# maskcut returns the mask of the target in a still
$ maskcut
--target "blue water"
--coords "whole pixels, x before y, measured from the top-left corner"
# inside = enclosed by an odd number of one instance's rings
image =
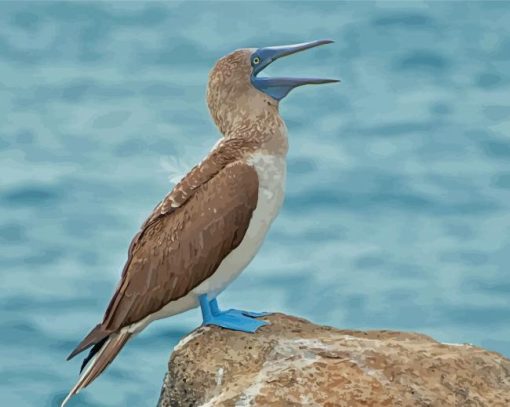
[[[284,44],[324,38],[336,39],[336,44],[277,62],[267,74],[312,75],[341,78],[341,85],[301,88],[282,101],[281,112],[289,127],[290,145],[286,202],[260,253],[243,275],[220,297],[224,305],[286,312],[342,328],[422,331],[444,342],[471,343],[510,355],[510,2],[318,3],[181,3],[0,3],[0,10],[0,405],[4,406],[55,406],[74,383],[81,360],[64,361],[65,356],[100,318],[120,275],[131,237],[174,180],[204,156],[219,137],[203,102],[207,73],[217,58],[236,48]],[[104,375],[72,402],[71,406],[155,406],[171,347],[201,321],[197,310],[152,325],[128,345]]]

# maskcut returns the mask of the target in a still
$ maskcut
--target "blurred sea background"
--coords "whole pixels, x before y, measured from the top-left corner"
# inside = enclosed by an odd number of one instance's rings
[[[286,202],[263,247],[248,269],[220,296],[220,304],[256,310],[282,311],[341,328],[418,331],[448,343],[472,343],[510,356],[510,2],[150,2],[55,3],[0,2],[0,402],[2,406],[56,406],[75,382],[81,359],[65,362],[66,355],[99,320],[117,283],[131,239],[147,215],[181,175],[206,154],[219,137],[206,108],[204,97],[208,71],[218,58],[237,48],[279,45],[331,37],[337,43],[278,61],[266,71],[266,75],[309,75],[340,78],[341,85],[299,88],[280,103],[290,133]],[[154,324],[128,344],[106,373],[71,402],[70,406],[155,406],[172,346],[200,323],[200,312],[196,310]]]

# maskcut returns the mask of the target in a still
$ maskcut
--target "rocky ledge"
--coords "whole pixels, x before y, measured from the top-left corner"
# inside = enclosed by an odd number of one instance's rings
[[[422,334],[385,331],[350,331],[315,325],[305,320],[280,314],[274,314],[265,318],[272,324],[261,328],[255,335],[230,331],[215,327],[203,327],[196,330],[182,340],[176,347],[170,359],[159,402],[158,407],[211,406],[460,406],[510,406],[510,361],[499,354],[468,345],[442,344]]]

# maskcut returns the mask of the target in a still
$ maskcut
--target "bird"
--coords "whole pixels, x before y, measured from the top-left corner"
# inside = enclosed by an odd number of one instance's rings
[[[268,314],[234,309],[220,310],[216,297],[245,269],[259,249],[284,200],[288,143],[286,125],[279,113],[279,103],[292,90],[303,85],[333,83],[339,80],[315,78],[265,77],[260,73],[273,62],[283,57],[334,42],[331,40],[319,40],[291,45],[238,49],[219,59],[209,73],[206,96],[208,108],[221,136],[208,155],[175,185],[148,217],[132,240],[120,281],[106,309],[102,321],[93,328],[68,356],[67,360],[90,348],[88,355],[83,361],[77,382],[62,402],[61,407],[65,406],[70,398],[86,387],[106,369],[128,341],[153,321],[172,316],[197,307],[201,308],[203,325],[214,325],[227,329],[253,333],[270,322],[258,318]]]

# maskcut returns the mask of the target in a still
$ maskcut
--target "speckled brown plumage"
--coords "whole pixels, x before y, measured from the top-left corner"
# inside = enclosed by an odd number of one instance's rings
[[[157,311],[169,302],[182,297],[212,274],[226,255],[239,245],[244,235],[257,202],[258,185],[257,176],[253,168],[240,162],[233,162],[225,167],[215,176],[203,184],[190,196],[185,205],[172,209],[172,215],[160,215],[146,227],[132,250],[131,261],[125,272],[122,281],[108,309],[103,322],[105,329],[114,331],[136,322]]]
[[[142,319],[158,310],[169,302],[179,298],[212,274],[224,257],[237,246],[244,235],[257,201],[258,184],[255,170],[238,160],[244,148],[249,149],[245,144],[242,149],[236,140],[224,140],[203,162],[192,170],[153,211],[131,243],[126,264],[123,271],[121,281],[108,307],[103,320],[78,346],[71,356],[99,341],[111,333]],[[215,233],[224,236],[223,240],[213,238]]]

